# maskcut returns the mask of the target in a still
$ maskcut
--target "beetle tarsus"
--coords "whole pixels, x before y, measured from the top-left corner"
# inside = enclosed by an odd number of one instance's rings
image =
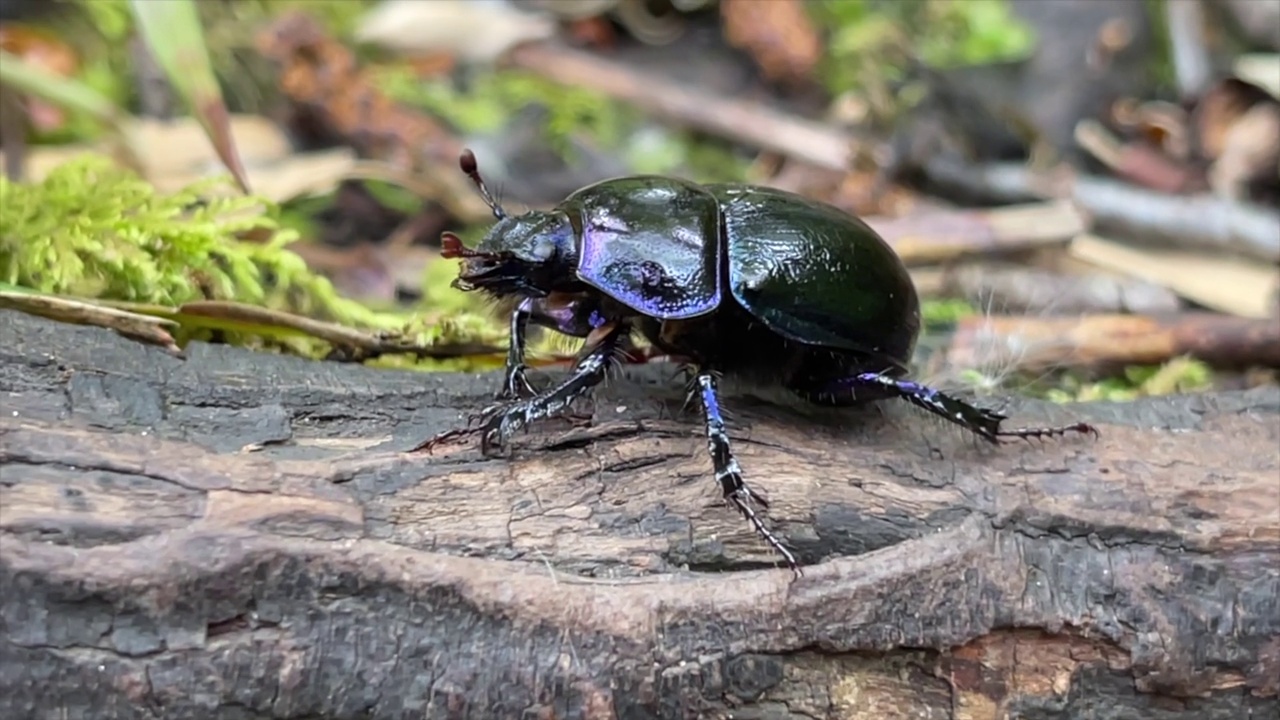
[[[491,419],[507,408],[511,403],[502,401],[489,405],[476,412],[468,414],[466,425],[459,428],[455,428],[438,433],[410,449],[409,452],[416,452],[425,450],[429,455],[436,446],[446,442],[472,436],[481,432]]]
[[[1029,439],[1041,439],[1046,437],[1061,436],[1071,433],[1086,434],[1092,435],[1096,439],[1100,437],[1100,432],[1095,426],[1084,422],[1077,423],[1060,426],[1020,428],[999,431],[998,437]]]
[[[764,523],[752,506],[753,502],[766,510],[770,504],[744,481],[738,464],[732,453],[728,436],[719,406],[715,376],[704,370],[697,373],[696,386],[704,413],[708,451],[712,459],[715,476],[720,485],[726,502],[731,502],[762,538],[778,553],[784,558],[796,578],[803,574],[794,556]]]
[[[884,391],[901,398],[931,413],[968,430],[991,443],[998,443],[1001,438],[1040,438],[1065,435],[1069,433],[1092,434],[1095,438],[1099,436],[1098,430],[1090,424],[1081,422],[1060,426],[1019,428],[1007,430],[1001,428],[1001,423],[1008,417],[1000,413],[975,406],[918,383],[895,379],[883,373],[862,373],[851,379],[851,385],[868,389]]]

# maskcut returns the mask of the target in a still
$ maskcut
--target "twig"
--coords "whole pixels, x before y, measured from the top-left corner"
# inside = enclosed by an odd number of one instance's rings
[[[502,352],[503,348],[481,343],[451,343],[435,345],[424,345],[396,335],[373,333],[285,312],[228,301],[200,301],[183,304],[177,311],[180,315],[209,318],[249,326],[270,326],[289,329],[330,343],[351,352],[346,359],[365,360],[387,354],[413,354],[421,357],[441,359],[496,354]]]
[[[1126,365],[1163,363],[1186,354],[1218,368],[1239,369],[1253,367],[1280,368],[1280,325],[1272,320],[1241,318],[1213,313],[1189,313],[1159,316],[1114,314],[1072,317],[984,316],[961,319],[946,354],[946,365],[957,368],[998,367],[1005,371],[1043,372],[1053,369],[1108,369]]]
[[[1165,17],[1167,24],[1173,64],[1180,95],[1185,98],[1197,97],[1205,88],[1211,79],[1212,67],[1207,45],[1204,10],[1201,0],[1169,0],[1165,5]]]
[[[662,77],[634,69],[623,64],[580,51],[546,43],[518,47],[508,56],[511,64],[564,84],[588,88],[635,105],[646,111],[684,125],[787,156],[829,170],[846,171],[857,151],[854,138],[830,126],[782,112],[757,103],[716,96],[703,91],[695,91]]]
[[[926,161],[925,172],[934,183],[1001,202],[1024,202],[1035,199],[1071,198],[1101,231],[1189,249],[1207,250],[1213,252],[1231,251],[1273,263],[1280,262],[1280,212],[1253,204],[1229,201],[1208,195],[1168,195],[1143,189],[1115,180],[1063,171],[1049,174],[1036,172],[1021,164],[999,163],[975,166],[962,163],[956,159],[939,156]]]
[[[0,307],[15,310],[61,322],[107,328],[128,337],[161,347],[174,355],[181,356],[182,352],[166,327],[175,327],[179,324],[172,320],[56,296],[33,293],[0,291]]]
[[[504,348],[480,342],[423,344],[393,333],[368,332],[285,312],[229,301],[197,301],[174,307],[103,300],[100,304],[90,301],[35,293],[0,291],[0,308],[8,308],[58,321],[108,328],[134,339],[163,347],[174,354],[181,355],[181,350],[166,328],[187,325],[197,325],[255,333],[276,329],[329,342],[341,351],[334,356],[351,361],[362,361],[389,354],[412,354],[419,357],[438,359],[500,355]]]
[[[1068,202],[1055,201],[986,210],[938,211],[897,218],[866,218],[867,222],[892,245],[903,261],[910,265],[938,263],[970,256],[988,256],[1050,245],[1064,245],[1086,229],[1084,216]]]
[[[1156,283],[1127,277],[1117,277],[1099,272],[1065,273],[1020,266],[993,266],[988,263],[957,266],[944,274],[942,288],[950,295],[964,297],[979,304],[999,308],[1005,312],[1018,312],[1042,315],[1066,315],[1084,313],[1171,313],[1181,310],[1179,298],[1174,292]]]
[[[21,98],[17,92],[0,92],[0,137],[3,137],[3,170],[6,177],[13,182],[21,182],[24,177],[26,159],[28,152],[26,115]]]
[[[1204,185],[1203,179],[1190,168],[1145,145],[1124,143],[1112,134],[1097,120],[1085,119],[1077,123],[1074,132],[1077,143],[1094,157],[1104,164],[1118,176],[1136,184],[1165,193],[1178,193],[1193,189],[1198,179],[1200,187]]]

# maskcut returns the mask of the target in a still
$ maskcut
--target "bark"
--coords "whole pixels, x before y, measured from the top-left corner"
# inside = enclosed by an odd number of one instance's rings
[[[591,425],[551,421],[520,437],[510,458],[483,460],[469,443],[441,448],[433,456],[402,452],[487,401],[496,378],[380,370],[193,345],[184,360],[108,332],[0,312],[0,717],[8,718],[814,718],[1146,718],[1198,720],[1276,717],[1280,662],[1280,457],[1280,392],[1271,390],[1065,408],[1017,400],[1006,408],[1015,424],[1083,417],[1099,424],[1101,437],[987,448],[899,403],[857,413],[805,415],[729,395],[739,454],[747,477],[772,500],[771,522],[809,567],[796,582],[717,496],[696,419],[681,415],[669,367],[632,368],[591,403]]]

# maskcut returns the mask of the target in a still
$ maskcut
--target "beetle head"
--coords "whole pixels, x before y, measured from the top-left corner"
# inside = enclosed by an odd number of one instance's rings
[[[498,221],[476,248],[468,250],[456,235],[447,232],[443,234],[443,257],[464,259],[464,263],[452,286],[465,291],[482,289],[496,295],[545,296],[573,275],[571,268],[574,254],[573,229],[567,216],[563,213],[534,211],[518,216],[510,216],[490,194],[479,173],[474,155],[470,150],[464,150],[460,160],[461,169],[470,177]]]

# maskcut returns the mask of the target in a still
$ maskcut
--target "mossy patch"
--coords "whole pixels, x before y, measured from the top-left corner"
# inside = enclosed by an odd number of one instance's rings
[[[456,342],[501,343],[506,337],[492,317],[460,302],[447,308],[423,306],[395,311],[375,311],[338,294],[328,279],[311,272],[301,257],[285,247],[296,239],[296,232],[279,227],[277,207],[264,199],[233,194],[228,178],[211,178],[170,194],[158,193],[149,183],[103,156],[87,155],[59,166],[39,183],[16,183],[0,177],[0,282],[48,294],[169,308],[200,300],[226,300],[282,311],[354,328],[412,339],[426,346]],[[217,331],[198,326],[185,328],[179,343],[214,337],[226,342],[320,357],[328,350],[325,343],[307,338],[273,338],[252,333]],[[440,360],[385,360],[430,369],[462,369],[477,366],[466,359]],[[481,367],[492,365],[492,359],[476,359]]]

